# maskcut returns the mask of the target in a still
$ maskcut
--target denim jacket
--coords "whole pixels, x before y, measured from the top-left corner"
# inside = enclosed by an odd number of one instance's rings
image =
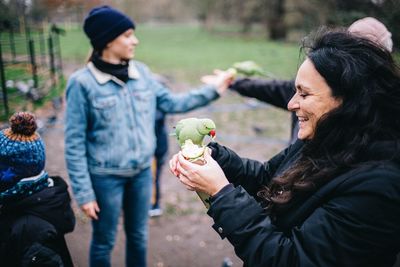
[[[156,109],[168,113],[175,113],[186,112],[205,105],[219,97],[215,86],[207,86],[181,94],[172,94],[169,90],[154,79],[152,74],[144,64],[136,61],[131,61],[129,67],[129,79],[126,84],[115,77],[100,71],[90,62],[83,68],[72,74],[68,82],[66,92],[66,99],[67,103],[65,123],[65,155],[67,167],[74,193],[79,205],[95,200],[94,192],[91,185],[90,174],[111,174],[121,176],[133,176],[142,170],[150,166],[156,143],[154,127]]]

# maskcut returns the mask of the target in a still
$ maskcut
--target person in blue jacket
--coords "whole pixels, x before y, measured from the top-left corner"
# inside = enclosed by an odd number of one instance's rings
[[[201,88],[180,94],[172,94],[170,90],[155,80],[149,68],[143,63],[133,60],[135,49],[139,42],[135,34],[135,24],[129,17],[117,10],[108,6],[100,6],[91,10],[85,19],[83,28],[93,47],[93,52],[87,65],[70,76],[66,91],[65,142],[65,156],[67,168],[76,201],[86,215],[92,219],[93,232],[90,250],[90,266],[110,266],[110,255],[114,245],[119,217],[122,208],[124,216],[124,228],[126,235],[126,266],[146,266],[146,256],[148,232],[147,226],[150,201],[152,177],[150,167],[156,144],[154,129],[156,109],[166,113],[175,113],[186,112],[205,105],[218,98],[228,85],[230,76],[222,73],[215,79],[208,79],[206,84]]]
[[[240,157],[233,151],[216,143],[211,143],[209,153],[205,153],[206,164],[202,166],[188,162],[179,152],[170,161],[170,169],[188,189],[205,192],[211,196],[211,205],[208,213],[214,220],[213,227],[222,238],[227,238],[246,266],[318,266],[331,267],[344,266],[359,267],[363,266],[392,267],[400,250],[400,70],[389,51],[375,42],[341,30],[326,30],[319,32],[305,43],[306,58],[298,70],[295,82],[296,91],[288,104],[288,109],[296,114],[299,122],[298,141],[265,163]]]

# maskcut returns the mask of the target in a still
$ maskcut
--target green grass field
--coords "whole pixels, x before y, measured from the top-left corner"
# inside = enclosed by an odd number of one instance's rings
[[[42,106],[47,102],[53,98],[62,95],[66,85],[66,81],[63,77],[59,78],[56,86],[49,88],[45,86],[45,82],[46,84],[50,78],[49,75],[38,75],[39,86],[42,86],[43,89],[48,90],[40,100],[33,101],[24,94],[17,90],[15,86],[7,89],[8,107],[11,114],[17,111],[22,110],[30,110],[38,108]],[[5,69],[5,77],[9,80],[17,82],[18,81],[22,82],[26,84],[33,78],[30,72],[30,65],[20,63],[22,64],[16,64],[9,66]],[[1,97],[0,99],[0,122],[8,120],[8,116],[5,113],[5,108],[3,104]]]
[[[282,42],[270,42],[261,37],[242,37],[238,35],[219,33],[209,33],[197,26],[185,25],[139,25],[135,32],[140,42],[136,52],[136,59],[145,62],[155,72],[172,76],[177,79],[195,83],[200,76],[209,73],[216,68],[226,69],[234,62],[246,60],[253,60],[278,77],[288,78],[294,76],[298,64],[299,50],[297,44],[289,44]],[[77,28],[68,30],[66,35],[61,38],[63,60],[71,60],[78,63],[83,63],[89,54],[90,46],[88,41],[81,29]]]

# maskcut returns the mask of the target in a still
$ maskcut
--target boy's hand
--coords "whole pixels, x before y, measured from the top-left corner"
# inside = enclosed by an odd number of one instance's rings
[[[87,216],[92,219],[97,220],[98,220],[97,212],[98,214],[100,211],[99,207],[97,203],[97,201],[92,201],[84,204],[80,207],[81,209],[85,214]]]

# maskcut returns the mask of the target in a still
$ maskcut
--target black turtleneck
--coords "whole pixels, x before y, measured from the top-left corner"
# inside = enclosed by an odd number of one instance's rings
[[[126,83],[127,82],[129,78],[128,73],[128,68],[129,64],[128,61],[124,61],[124,63],[120,64],[113,64],[106,62],[102,60],[98,53],[93,53],[92,57],[91,58],[92,63],[94,64],[96,68],[103,72],[111,75],[116,77],[122,81]]]

